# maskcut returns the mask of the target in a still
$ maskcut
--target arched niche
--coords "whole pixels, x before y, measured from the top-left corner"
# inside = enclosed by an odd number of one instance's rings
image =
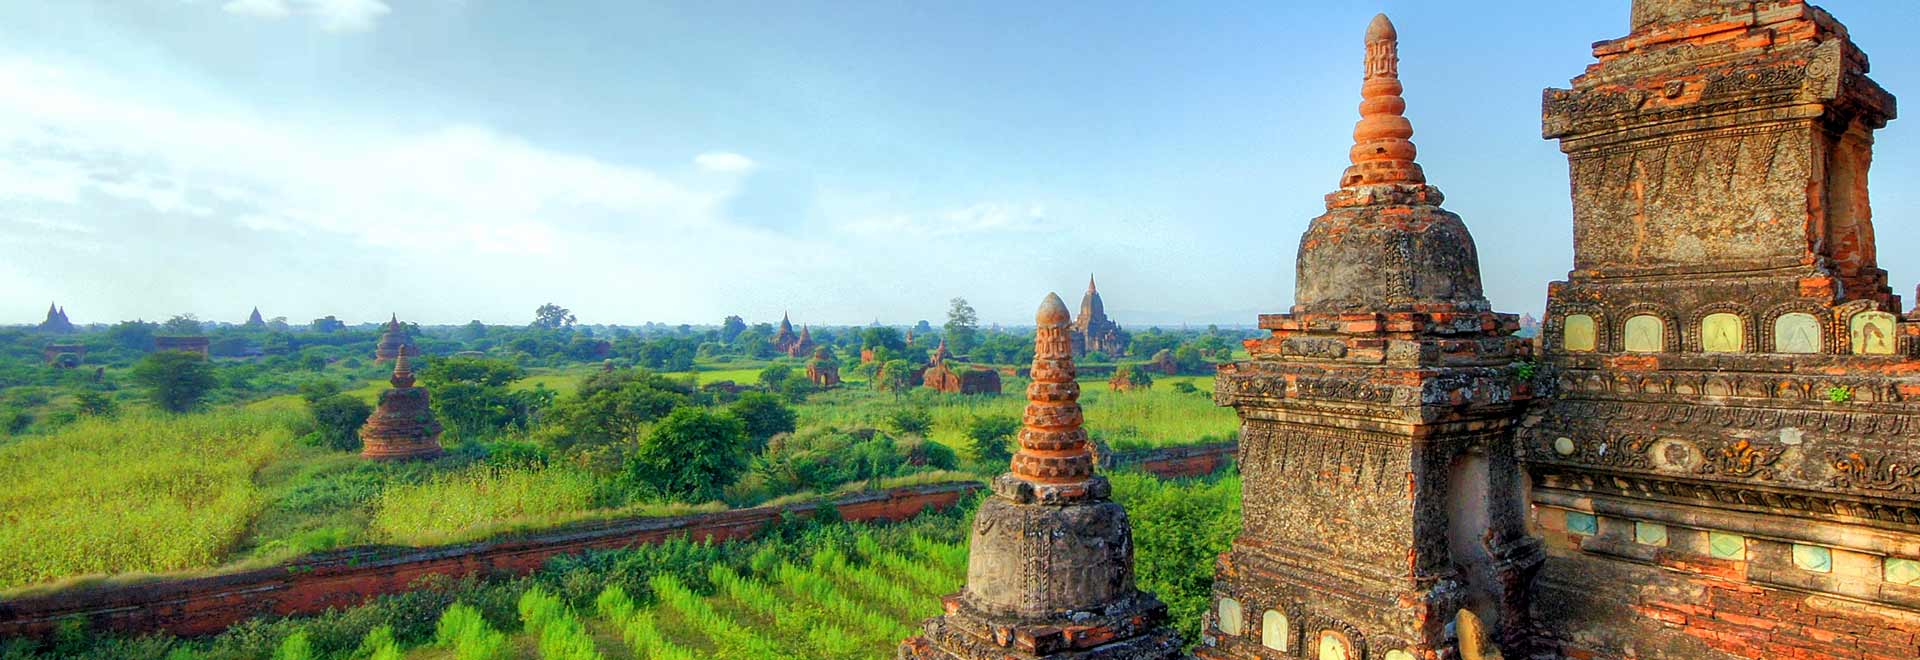
[[[1220,599],[1217,609],[1218,619],[1218,628],[1223,634],[1235,636],[1243,634],[1244,626],[1242,605],[1236,600],[1230,597]]]
[[[1800,312],[1793,312],[1780,315],[1774,321],[1773,333],[1774,344],[1773,351],[1778,353],[1797,354],[1812,354],[1821,353],[1823,344],[1820,320],[1811,314]]]
[[[1661,317],[1650,314],[1640,314],[1628,318],[1623,326],[1623,340],[1622,347],[1624,351],[1640,353],[1656,353],[1665,351],[1666,329],[1665,321]]]
[[[1573,314],[1565,317],[1562,324],[1562,348],[1569,352],[1590,352],[1597,349],[1598,334],[1596,321],[1591,315],[1583,314]]]
[[[1744,317],[1730,312],[1718,312],[1702,317],[1700,331],[1701,350],[1710,353],[1737,353],[1746,351],[1745,341],[1746,333]]]
[[[1857,313],[1851,318],[1849,323],[1853,353],[1861,355],[1893,355],[1897,344],[1895,318],[1891,313],[1875,311]]]
[[[1268,610],[1263,613],[1262,620],[1262,644],[1267,648],[1279,651],[1290,651],[1290,628],[1289,621],[1284,613],[1274,610]]]

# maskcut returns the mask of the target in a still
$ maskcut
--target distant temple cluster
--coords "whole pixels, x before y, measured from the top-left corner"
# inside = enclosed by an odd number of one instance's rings
[[[1800,0],[1635,0],[1629,36],[1593,45],[1598,64],[1544,98],[1544,130],[1570,158],[1575,261],[1566,281],[1551,283],[1538,339],[1521,338],[1521,318],[1493,311],[1485,298],[1473,236],[1418,166],[1399,75],[1398,31],[1381,15],[1366,30],[1360,113],[1348,168],[1299,243],[1295,306],[1258,319],[1269,336],[1245,342],[1252,359],[1220,367],[1214,398],[1239,412],[1243,515],[1238,536],[1220,559],[1195,655],[1204,659],[1386,660],[1920,658],[1920,311],[1906,312],[1877,265],[1866,185],[1873,133],[1894,116],[1894,99],[1867,77],[1867,60],[1833,16]],[[1071,355],[1101,348],[1103,314],[1092,286],[1073,325],[1055,297],[1043,306],[1021,450],[976,515],[966,587],[899,652],[899,658],[1142,659],[1177,655],[1152,596],[1134,591],[1124,511],[1100,509],[1106,488],[1086,465]]]
[[[798,335],[795,334],[788,315],[784,314],[782,320],[779,325],[775,336],[769,340],[777,351],[787,356],[797,358],[810,356],[817,346],[811,336],[810,329],[803,326]]]

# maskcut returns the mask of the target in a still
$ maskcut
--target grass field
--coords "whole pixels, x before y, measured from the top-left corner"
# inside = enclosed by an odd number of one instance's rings
[[[269,499],[253,476],[293,444],[279,412],[229,411],[189,416],[130,415],[116,420],[84,419],[50,435],[26,437],[0,448],[0,539],[0,589],[84,574],[176,571],[225,561]]]
[[[1212,376],[1161,377],[1149,391],[1111,392],[1102,378],[1082,379],[1082,400],[1088,432],[1117,450],[1199,444],[1230,439],[1237,433],[1238,421],[1232,410],[1215,406],[1211,400]],[[1004,378],[1003,393],[997,396],[944,394],[921,388],[901,397],[873,391],[857,381],[841,389],[817,395],[797,408],[802,425],[812,423],[887,428],[887,415],[903,406],[925,407],[934,422],[928,437],[965,454],[970,451],[966,431],[973,420],[988,416],[1020,417],[1026,404],[1024,379]],[[1191,383],[1198,392],[1185,394],[1173,390],[1175,382]]]

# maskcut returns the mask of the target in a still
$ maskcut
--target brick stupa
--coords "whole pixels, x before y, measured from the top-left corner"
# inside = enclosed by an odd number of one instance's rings
[[[389,322],[383,326],[383,330],[376,348],[376,357],[375,364],[380,364],[395,360],[397,356],[412,350],[404,327],[397,319],[397,315],[390,318]]]
[[[405,460],[437,457],[443,452],[438,439],[443,427],[435,420],[429,405],[429,395],[424,387],[416,387],[407,352],[401,350],[394,359],[394,372],[390,381],[393,388],[381,392],[377,408],[360,430],[364,457],[379,460]]]
[[[841,383],[838,361],[831,347],[826,345],[822,345],[815,349],[811,358],[806,365],[806,374],[809,380],[817,387],[826,388],[838,387]]]
[[[1167,606],[1135,585],[1131,528],[1123,506],[1110,500],[1110,484],[1094,472],[1094,460],[1079,405],[1068,310],[1057,295],[1049,294],[1039,309],[1029,402],[1010,471],[996,478],[972,525],[967,582],[961,592],[944,598],[945,615],[925,621],[924,635],[904,641],[897,656],[904,660],[1025,660],[1043,658],[1072,658],[1076,660],[1154,660],[1179,657],[1181,640],[1167,625]]]
[[[1397,32],[1383,14],[1366,31],[1365,77],[1351,164],[1300,242],[1296,299],[1290,314],[1259,317],[1269,337],[1245,342],[1253,359],[1219,367],[1215,401],[1235,408],[1241,420],[1239,459],[1244,476],[1242,529],[1220,562],[1197,656],[1211,660],[1304,657],[1332,660],[1492,659],[1495,640],[1513,659],[1531,656],[1530,583],[1543,558],[1538,543],[1527,536],[1511,427],[1529,392],[1519,360],[1528,354],[1514,315],[1494,313],[1483,295],[1475,245],[1462,219],[1440,207],[1442,196],[1417,165],[1397,69]]]

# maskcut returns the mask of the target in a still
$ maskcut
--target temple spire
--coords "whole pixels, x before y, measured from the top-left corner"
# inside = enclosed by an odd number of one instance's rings
[[[414,383],[414,377],[408,356],[409,351],[403,347],[394,360],[394,371],[390,381],[393,386],[397,388],[411,387]]]
[[[1412,142],[1413,128],[1404,115],[1406,104],[1401,96],[1403,89],[1398,74],[1397,31],[1385,14],[1379,14],[1371,22],[1366,33],[1365,75],[1362,88],[1361,117],[1353,132],[1355,144],[1350,151],[1350,165],[1341,179],[1342,188],[1387,184],[1417,184],[1426,182],[1422,169],[1415,161],[1417,150]]]
[[[1094,292],[1097,290],[1095,284],[1094,276],[1090,272],[1088,290],[1090,292]]]

